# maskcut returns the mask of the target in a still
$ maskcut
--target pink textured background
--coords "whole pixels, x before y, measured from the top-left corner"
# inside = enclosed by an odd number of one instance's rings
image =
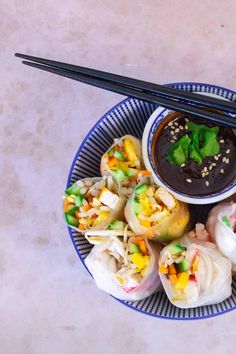
[[[5,354],[38,354],[45,353],[70,354],[177,353],[235,353],[236,340],[234,326],[236,312],[199,322],[174,322],[155,319],[134,312],[124,307],[97,289],[79,261],[71,244],[61,214],[61,198],[70,164],[81,141],[89,129],[102,114],[123,97],[23,66],[13,53],[21,52],[97,68],[160,83],[179,81],[196,81],[217,84],[236,90],[236,48],[235,44],[236,26],[236,1],[154,0],[139,1],[115,0],[69,0],[65,1],[45,0],[1,0],[0,5],[0,66],[1,74],[0,97],[1,137],[0,290],[0,352]]]

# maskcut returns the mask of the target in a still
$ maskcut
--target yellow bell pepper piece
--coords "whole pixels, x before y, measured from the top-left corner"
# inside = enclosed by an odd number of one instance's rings
[[[159,267],[159,271],[158,269],[159,273],[168,274],[168,268],[164,267]]]
[[[99,215],[94,223],[95,224],[97,224],[103,221],[108,217],[109,213],[110,212],[105,211],[101,211]]]
[[[176,284],[175,283],[176,289],[181,290],[183,290],[186,286],[188,282],[189,278],[189,274],[186,272],[182,272],[177,275],[177,279],[178,277]]]
[[[130,139],[125,138],[124,141],[124,150],[128,160],[133,162],[137,160],[138,160],[138,158],[134,147],[133,144]]]
[[[147,227],[151,227],[151,222],[150,221],[142,220],[141,219],[140,223],[142,226]]]
[[[197,256],[196,256],[192,265],[192,270],[194,273],[198,271],[198,261],[199,257]]]
[[[143,256],[139,253],[134,253],[131,258],[131,262],[135,264],[139,270],[140,271],[146,267],[149,261],[150,257],[151,256]]]

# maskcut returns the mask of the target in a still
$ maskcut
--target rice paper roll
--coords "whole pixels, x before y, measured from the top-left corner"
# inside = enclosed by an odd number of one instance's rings
[[[229,202],[227,203],[222,203],[213,208],[209,215],[208,220],[206,225],[212,239],[217,245],[222,254],[226,256],[227,258],[231,260],[232,264],[232,268],[234,273],[236,272],[236,203]]]
[[[124,208],[126,201],[125,197],[121,195],[116,180],[111,176],[106,176],[100,177],[85,178],[78,181],[68,188],[66,189],[63,201],[64,214],[66,223],[72,228],[84,234],[88,230],[104,230],[112,221],[124,218]]]
[[[133,189],[142,178],[148,175],[151,175],[151,172],[145,170],[143,163],[142,157],[141,144],[140,140],[135,137],[131,135],[126,135],[118,139],[114,139],[114,143],[102,157],[100,167],[102,175],[112,175],[117,181],[121,189],[121,192],[126,196],[130,196],[133,190]]]
[[[87,232],[85,237],[91,242],[94,246],[85,260],[85,264],[93,277],[98,288],[121,300],[132,301],[142,300],[159,290],[161,286],[160,278],[158,274],[158,262],[160,250],[159,246],[150,242],[146,239],[140,236],[132,236],[127,239],[124,237],[119,237],[112,231],[106,231],[103,236],[101,230],[97,236],[96,232]]]
[[[231,296],[231,284],[232,280],[231,269],[231,262],[218,251],[216,245],[212,243],[190,238],[185,236],[174,241],[168,245],[161,251],[159,263],[159,272],[162,283],[166,293],[172,304],[180,308],[193,308],[201,306],[217,304]]]
[[[190,217],[189,210],[187,204],[176,200],[171,194],[162,187],[157,187],[149,181],[138,185],[134,190],[131,197],[129,198],[125,208],[125,216],[132,230],[137,234],[141,234],[150,239],[164,243],[169,242],[181,236],[182,236],[188,225]]]

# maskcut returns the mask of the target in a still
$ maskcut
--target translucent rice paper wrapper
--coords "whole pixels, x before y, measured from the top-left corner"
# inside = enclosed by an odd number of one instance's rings
[[[227,203],[221,203],[212,209],[209,215],[206,226],[210,234],[212,239],[217,245],[222,254],[226,256],[227,258],[231,260],[232,264],[232,269],[235,274],[236,272],[236,235],[232,229],[225,224],[222,219],[225,215],[227,218],[234,217],[236,218],[236,203],[232,202]]]
[[[85,260],[85,264],[93,277],[98,288],[121,300],[132,301],[142,300],[156,292],[162,288],[160,278],[158,274],[158,262],[160,251],[159,246],[144,239],[150,256],[150,260],[143,277],[142,281],[134,287],[128,287],[119,285],[114,275],[117,270],[115,258],[107,253],[106,252],[107,248],[112,246],[115,249],[122,248],[122,241],[117,238],[118,230],[115,234],[111,231],[106,231],[102,237],[100,230],[98,238],[91,237],[91,233],[87,233],[86,237],[90,243],[95,244],[91,251]]]
[[[106,162],[106,160],[104,157],[108,152],[111,149],[116,145],[123,141],[126,137],[127,138],[132,142],[138,158],[140,161],[140,168],[144,168],[143,160],[142,156],[141,141],[137,138],[131,135],[126,135],[124,136],[116,139],[114,143],[104,154],[101,159],[100,170],[102,175],[113,175],[113,173],[109,166]],[[119,185],[120,190],[122,191],[123,186],[124,187],[122,182],[117,181],[117,182]],[[131,194],[128,190],[127,193],[122,193],[127,196],[128,196]],[[125,188],[130,188],[129,184],[127,187],[125,184]]]
[[[135,195],[135,190],[134,190],[126,205],[125,210],[125,217],[129,224],[132,230],[137,234],[141,234],[149,239],[154,241],[158,241],[165,244],[173,240],[182,236],[188,227],[190,216],[188,205],[175,199],[176,204],[175,208],[171,211],[170,215],[163,216],[163,217],[157,225],[153,227],[145,227],[140,224],[139,220],[134,211],[133,203]]]
[[[184,299],[181,300],[175,299],[175,294],[173,291],[171,283],[168,279],[165,274],[160,274],[161,281],[167,295],[171,303],[177,307],[182,308],[193,308],[201,306],[217,304],[230,297],[232,292],[231,285],[232,280],[231,267],[231,262],[218,251],[215,244],[208,242],[189,238],[185,236],[179,239],[178,242],[180,245],[186,247],[188,251],[195,250],[199,251],[199,257],[198,270],[195,274],[197,282],[197,287],[189,285],[187,285]],[[164,260],[168,245],[161,251],[160,258],[160,263]]]
[[[116,220],[123,220],[124,216],[124,208],[126,203],[126,199],[120,192],[119,187],[115,179],[113,177],[113,182],[115,186],[115,190],[117,194],[119,197],[119,201],[115,209],[111,211],[109,216],[103,221],[97,225],[93,227],[88,230],[81,230],[74,226],[70,225],[66,222],[69,227],[83,234],[88,231],[91,230],[102,230],[106,229],[108,225],[112,222]],[[97,181],[98,182],[103,180],[103,177],[89,177],[80,180],[74,183],[79,183],[80,181],[84,182],[90,180],[94,185]],[[65,198],[68,195],[64,195]],[[64,216],[65,222],[66,220]]]

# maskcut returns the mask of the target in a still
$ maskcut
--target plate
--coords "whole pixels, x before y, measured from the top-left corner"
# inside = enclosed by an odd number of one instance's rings
[[[73,160],[69,173],[67,183],[67,187],[79,179],[86,177],[100,176],[100,160],[102,155],[109,147],[113,143],[113,139],[129,133],[141,139],[146,122],[157,107],[156,105],[130,98],[127,98],[112,108],[100,118],[86,136],[79,148]],[[232,296],[220,304],[200,307],[192,309],[180,309],[171,304],[163,291],[157,293],[143,300],[135,302],[128,302],[115,299],[131,309],[132,309],[153,317],[177,320],[183,320],[202,319],[222,314],[236,309],[236,278],[234,276],[232,286]],[[167,86],[180,89],[187,91],[193,91],[217,95],[225,98],[231,101],[236,101],[236,92],[220,87],[208,84],[200,83],[191,83],[185,82],[168,84]],[[73,244],[80,259],[85,267],[84,260],[90,251],[92,247],[85,238],[76,231],[68,228],[69,234]],[[205,222],[209,211],[215,205],[211,204],[202,206],[198,205],[190,205],[190,209],[193,216],[194,221]]]

